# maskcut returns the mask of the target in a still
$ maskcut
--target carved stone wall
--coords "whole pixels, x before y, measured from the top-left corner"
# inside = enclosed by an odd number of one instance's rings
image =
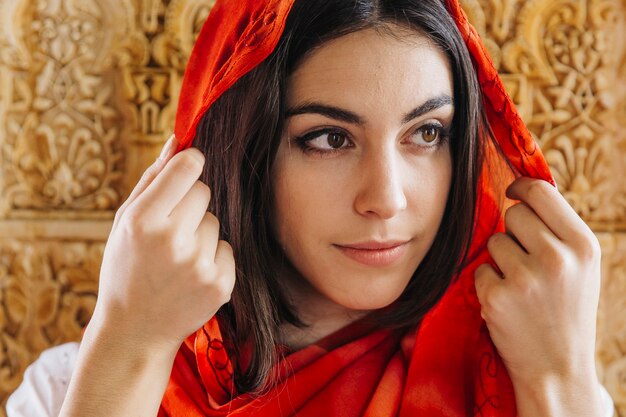
[[[626,167],[626,2],[619,0],[461,0],[472,21],[485,39],[509,92],[518,106],[529,128],[542,147],[562,194],[598,235],[603,249],[603,281],[598,324],[597,361],[600,377],[615,401],[617,416],[626,417],[626,183],[624,179]]]
[[[213,1],[200,0],[0,0],[0,403],[3,416],[6,397],[20,384],[25,367],[45,348],[79,338],[83,327],[91,315],[95,304],[98,278],[103,249],[117,208],[125,199],[145,168],[156,157],[163,142],[172,131],[178,94],[187,58]]]
[[[94,307],[102,252],[115,212],[172,131],[180,83],[188,55],[213,0],[0,0],[0,405],[20,382],[25,368],[44,348],[78,338]],[[626,0],[463,0],[462,5],[485,40],[510,93],[545,152],[562,193],[600,236],[603,249],[603,282],[598,329],[598,368],[616,403],[616,415],[626,417],[626,184],[623,180],[626,167]]]

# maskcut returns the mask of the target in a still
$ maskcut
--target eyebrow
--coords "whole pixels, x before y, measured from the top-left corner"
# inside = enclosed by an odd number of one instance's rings
[[[298,106],[288,109],[286,113],[287,118],[298,115],[311,113],[318,114],[334,119],[353,124],[361,125],[365,124],[364,119],[355,113],[338,107],[315,102],[309,102]],[[405,124],[416,118],[440,108],[454,103],[451,96],[444,94],[430,99],[404,115],[401,122]]]

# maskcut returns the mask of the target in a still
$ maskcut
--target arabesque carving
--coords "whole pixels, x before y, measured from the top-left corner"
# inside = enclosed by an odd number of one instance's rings
[[[103,9],[95,2],[36,1],[31,3],[15,2],[15,9],[11,10],[9,3],[4,5],[5,10],[14,12],[16,16],[4,15],[14,33],[4,33],[6,50],[2,55],[0,62],[3,68],[2,167],[3,182],[0,186],[3,196],[0,214],[7,217],[31,217],[33,213],[48,210],[95,211],[115,209],[119,202],[119,166],[121,155],[119,144],[119,111],[115,108],[110,68],[104,65],[111,41],[111,35],[102,17]],[[5,41],[11,34],[14,42]]]
[[[77,340],[94,307],[101,256],[114,213],[172,131],[178,94],[188,55],[214,1],[198,0],[0,0],[0,404],[19,383],[24,369],[45,348],[69,340]],[[600,375],[615,400],[617,415],[626,417],[626,183],[622,179],[626,173],[626,3],[620,0],[461,0],[464,8],[485,42],[509,92],[550,163],[561,192],[601,238],[603,249],[603,289],[598,327],[598,362]]]
[[[624,98],[622,61],[626,52],[625,11],[624,3],[618,0],[558,0],[549,2],[541,0],[473,0],[462,3],[474,6],[469,14],[478,15],[479,28],[486,36],[488,45],[505,80],[530,130],[541,144],[561,191],[580,215],[598,229],[605,229],[609,223],[626,224],[626,207],[618,174],[623,166],[619,154],[614,151],[622,133],[626,113],[618,105]],[[513,77],[513,85],[507,82],[508,77]]]
[[[603,253],[603,280],[598,321],[597,362],[601,379],[612,396],[616,407],[616,415],[621,417],[626,415],[626,316],[626,274],[626,233],[620,233],[616,234],[603,233],[599,235]]]
[[[97,279],[104,247],[104,243],[68,242],[27,242],[2,240],[0,244],[0,390],[4,395],[13,390],[21,381],[25,368],[43,349],[72,340],[78,340],[93,311],[98,287]]]

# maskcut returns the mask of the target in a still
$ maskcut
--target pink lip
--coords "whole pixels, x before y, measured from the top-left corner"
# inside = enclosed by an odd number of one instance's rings
[[[404,256],[407,250],[407,241],[371,242],[343,245],[335,245],[343,254],[356,261],[369,266],[387,266],[394,263]]]

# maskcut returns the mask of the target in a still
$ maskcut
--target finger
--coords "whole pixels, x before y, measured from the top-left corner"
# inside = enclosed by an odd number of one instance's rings
[[[215,260],[219,237],[219,220],[210,212],[205,212],[203,217],[196,231],[196,236],[202,247],[203,256],[208,256],[215,264]]]
[[[182,230],[186,233],[194,233],[205,215],[210,202],[211,194],[210,188],[205,184],[198,180],[194,184],[187,194],[183,198],[170,214],[170,219]]]
[[[512,277],[516,276],[524,265],[528,263],[528,255],[511,237],[504,233],[497,233],[490,237],[487,243],[487,249],[499,269],[501,270],[504,277]]]
[[[475,286],[478,300],[481,305],[481,316],[486,320],[499,309],[499,307],[502,292],[504,289],[503,280],[492,265],[486,263],[479,266],[475,272]]]
[[[155,219],[168,217],[172,211],[189,191],[193,185],[198,179],[202,172],[204,164],[204,156],[197,148],[189,148],[173,156],[172,158],[160,173],[137,199],[136,203],[147,218],[151,218]]]
[[[223,240],[219,240],[217,245],[215,259],[215,263],[219,265],[222,271],[227,271],[234,276],[236,272],[235,265],[233,248],[229,243]],[[232,284],[234,285],[234,280]]]
[[[519,177],[507,189],[506,194],[508,198],[519,200],[527,204],[538,216],[542,221],[552,232],[556,237],[562,240],[575,240],[580,239],[582,234],[587,234],[588,228],[584,222],[556,189],[546,181],[534,179],[526,177]]]
[[[151,184],[154,179],[161,171],[174,154],[177,146],[177,140],[174,135],[171,135],[165,143],[159,156],[156,161],[151,164],[144,172],[142,176],[124,203],[118,208],[113,225],[113,229],[115,228],[121,217],[128,206],[130,204]]]
[[[520,246],[529,254],[542,254],[548,251],[553,251],[554,245],[558,243],[558,239],[536,214],[533,210],[524,203],[518,203],[508,209],[505,214],[505,226],[508,234],[515,239]]]
[[[224,304],[230,301],[235,283],[236,275],[236,270],[233,250],[230,244],[223,240],[219,240],[216,250],[215,261],[217,268],[220,272],[220,286],[222,290]]]
[[[161,171],[174,154],[178,142],[173,134],[166,142],[158,158],[144,173],[142,177],[129,196],[126,202],[130,203],[140,195]]]

